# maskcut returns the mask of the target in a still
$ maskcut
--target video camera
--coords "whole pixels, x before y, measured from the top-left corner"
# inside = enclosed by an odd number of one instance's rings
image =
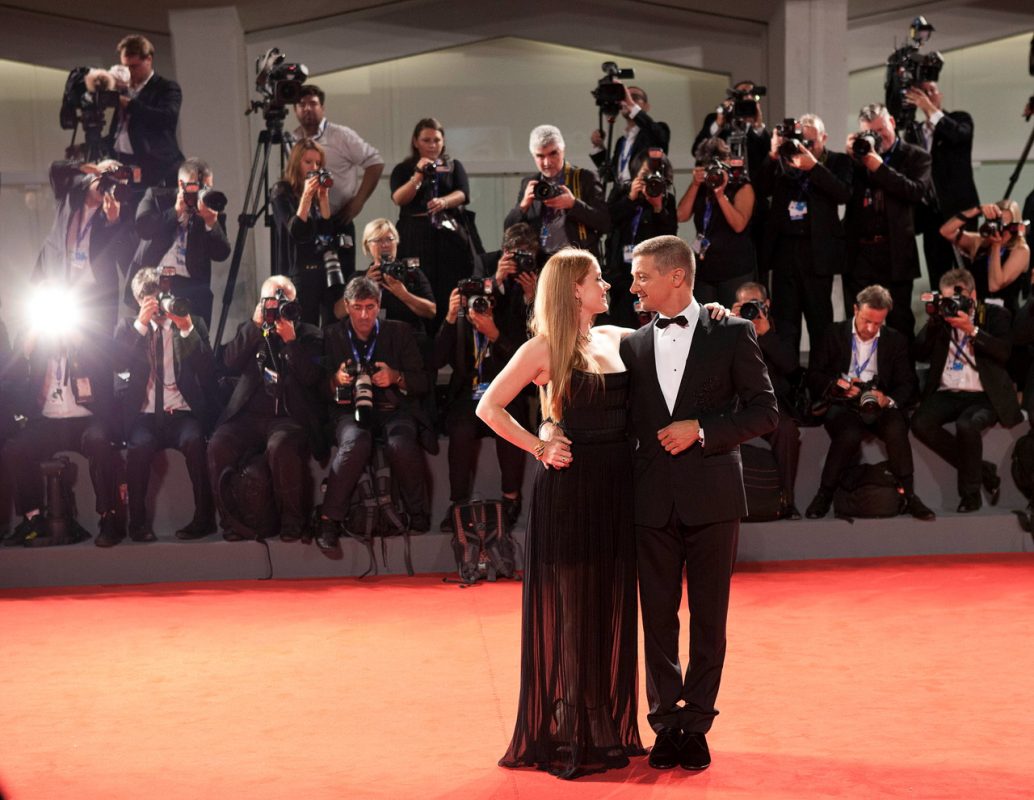
[[[172,279],[176,273],[175,267],[163,267],[159,276],[159,289],[157,297],[159,317],[167,315],[179,317],[185,317],[190,314],[191,306],[189,299],[175,297],[172,290]]]
[[[99,135],[105,124],[105,110],[118,107],[120,95],[119,84],[128,82],[128,76],[118,72],[82,66],[72,69],[69,73],[65,84],[59,116],[61,129],[74,130],[80,123],[86,133]],[[99,158],[99,152],[89,156]],[[125,70],[119,67],[114,70]]]
[[[955,317],[961,313],[971,314],[975,307],[975,301],[964,293],[965,289],[961,286],[955,286],[953,295],[944,295],[938,292],[924,293],[921,298],[925,303],[926,312],[931,317],[937,319],[945,319]]]
[[[911,124],[915,118],[915,106],[905,98],[905,92],[918,84],[929,81],[937,81],[945,62],[941,54],[936,51],[921,56],[920,50],[935,29],[923,16],[916,16],[909,29],[909,42],[892,53],[887,60],[885,84],[885,106],[894,118],[898,128]]]
[[[308,70],[305,65],[298,63],[286,63],[286,55],[274,46],[256,60],[256,89],[266,99],[258,103],[258,107],[265,107],[267,111],[281,111],[287,105],[293,105],[299,101],[301,94],[301,87],[308,77]],[[255,103],[251,109],[255,111]]]
[[[596,104],[604,115],[611,118],[617,117],[621,110],[621,102],[625,99],[626,91],[624,85],[618,82],[619,80],[634,79],[634,70],[630,68],[625,69],[619,68],[615,62],[606,61],[601,66],[605,76],[598,81],[596,88],[590,92],[595,98]]]
[[[489,312],[495,305],[495,300],[489,287],[484,279],[476,278],[466,278],[458,281],[457,286],[460,296],[460,303],[459,316],[464,317],[470,312],[484,314]]]
[[[264,331],[268,332],[274,329],[280,319],[293,323],[299,322],[302,317],[302,310],[299,302],[288,299],[282,289],[277,289],[274,296],[261,298],[263,322],[262,326]]]
[[[864,130],[856,133],[852,145],[852,153],[856,159],[862,159],[870,153],[881,154],[881,148],[882,140],[879,134],[874,131]]]
[[[740,123],[746,119],[752,119],[757,117],[759,99],[767,94],[767,87],[754,85],[752,89],[726,89],[727,99],[725,104],[730,121],[734,123]]]
[[[785,160],[789,160],[798,155],[802,149],[809,149],[815,145],[814,140],[805,139],[803,127],[798,120],[791,118],[785,118],[783,122],[775,126],[775,134],[782,139],[777,149],[780,156]]]

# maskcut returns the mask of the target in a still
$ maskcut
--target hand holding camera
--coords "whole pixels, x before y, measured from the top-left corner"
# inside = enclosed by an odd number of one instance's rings
[[[151,321],[160,315],[160,308],[158,302],[157,296],[151,295],[146,297],[141,301],[136,321],[142,326],[146,328],[150,326]]]

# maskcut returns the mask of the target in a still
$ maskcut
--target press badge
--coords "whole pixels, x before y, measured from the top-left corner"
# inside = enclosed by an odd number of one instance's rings
[[[266,366],[263,370],[263,377],[265,385],[270,386],[275,386],[278,384],[279,378],[278,372]]]
[[[489,382],[481,382],[476,384],[472,392],[472,399],[475,401],[479,401],[486,392],[489,386]]]
[[[630,244],[623,247],[623,259],[624,263],[629,264],[633,261],[633,253],[635,246],[634,244]]]
[[[692,250],[700,260],[704,259],[706,252],[710,245],[709,239],[699,235],[690,245]]]
[[[78,405],[87,405],[93,402],[92,386],[89,377],[79,377],[72,381],[73,394],[75,400]]]
[[[790,201],[788,205],[789,217],[790,221],[802,221],[807,215],[808,211],[807,206],[807,202],[802,200]]]

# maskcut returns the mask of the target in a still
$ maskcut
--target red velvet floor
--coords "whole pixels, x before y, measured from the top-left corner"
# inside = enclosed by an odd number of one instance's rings
[[[511,772],[495,766],[511,735],[518,677],[519,584],[500,584],[463,590],[434,578],[227,583],[0,592],[0,779],[10,800],[182,798],[631,798],[702,796],[710,798],[1030,798],[1034,791],[1034,555],[754,565],[735,576],[728,662],[711,744],[714,765],[702,774],[651,771],[642,758],[625,770],[568,783],[531,771]]]

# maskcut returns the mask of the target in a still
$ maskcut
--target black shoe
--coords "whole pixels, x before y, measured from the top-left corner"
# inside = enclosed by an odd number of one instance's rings
[[[651,750],[648,760],[650,767],[657,769],[670,769],[681,763],[681,756],[683,737],[681,730],[677,728],[665,728],[658,732],[655,744]]]
[[[508,529],[512,530],[515,526],[520,516],[522,509],[522,499],[519,494],[517,498],[508,498],[504,496],[502,500],[503,515]]]
[[[821,487],[818,492],[806,509],[805,516],[809,519],[819,519],[825,517],[828,513],[832,505],[833,493],[829,490]]]
[[[795,504],[791,503],[790,504],[784,505],[780,513],[780,519],[796,521],[802,518],[801,512],[796,508]]]
[[[997,466],[990,462],[982,462],[982,484],[984,489],[988,492],[990,506],[996,506],[1000,498],[1001,486],[1001,478],[997,475]]]
[[[195,540],[207,537],[216,531],[216,525],[214,519],[200,519],[195,517],[191,522],[182,528],[176,531],[175,536],[181,540]]]
[[[246,540],[244,536],[231,529],[223,530],[222,536],[225,541],[232,542],[238,542]]]
[[[315,541],[320,550],[326,552],[335,552],[339,550],[340,529],[338,522],[325,518],[321,518],[318,523],[316,534]]]
[[[303,524],[300,520],[286,519],[281,520],[279,539],[287,543],[297,542],[302,536],[303,530]]]
[[[684,733],[679,764],[684,770],[697,771],[705,769],[711,764],[711,758],[705,735],[701,733]]]
[[[430,515],[425,512],[411,514],[409,526],[409,530],[413,533],[425,533],[430,531],[431,525]]]
[[[910,515],[919,520],[926,521],[933,521],[936,517],[935,513],[922,502],[914,493],[907,497],[905,509]]]
[[[50,536],[43,514],[39,513],[31,519],[25,517],[3,541],[3,546],[8,547],[23,546],[37,538]]]
[[[974,493],[968,493],[963,495],[957,509],[958,513],[968,513],[978,511],[982,506],[982,501],[979,492]]]
[[[120,529],[115,514],[109,513],[101,517],[99,524],[99,531],[95,541],[96,546],[101,547],[111,547],[118,544],[124,538],[124,534]]]
[[[129,538],[135,542],[153,542],[158,540],[151,527],[145,525],[137,527],[131,526],[129,529]]]

